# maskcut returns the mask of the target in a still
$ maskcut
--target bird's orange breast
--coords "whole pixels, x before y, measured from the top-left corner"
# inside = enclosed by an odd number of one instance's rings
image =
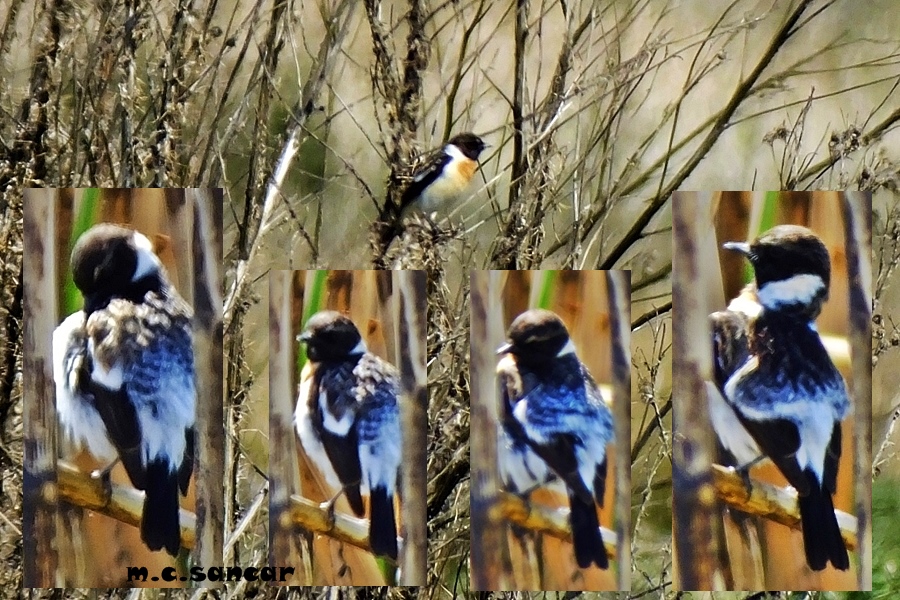
[[[457,159],[450,164],[455,167],[456,172],[456,177],[465,185],[471,180],[477,167],[477,162],[467,158],[462,159]]]

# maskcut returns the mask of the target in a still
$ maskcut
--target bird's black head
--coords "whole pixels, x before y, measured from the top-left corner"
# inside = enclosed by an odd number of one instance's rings
[[[119,298],[141,303],[148,291],[163,293],[168,284],[164,270],[148,238],[139,232],[120,226],[106,223],[96,225],[84,233],[75,244],[71,257],[71,265],[74,283],[84,297],[84,311],[88,314],[105,307],[111,300]]]
[[[487,146],[483,140],[475,134],[466,132],[459,134],[450,139],[448,143],[452,144],[459,148],[464,155],[469,158],[477,161],[480,154]]]
[[[307,322],[304,331],[298,336],[299,340],[307,345],[307,355],[310,360],[318,362],[343,360],[350,356],[359,355],[366,352],[366,347],[357,328],[349,318],[335,311],[320,311],[313,315]]]
[[[574,350],[567,330],[561,319],[554,313],[548,310],[538,309],[531,309],[521,314],[512,322],[507,333],[508,343],[498,349],[498,354],[513,354],[517,360],[530,366],[535,367],[548,364],[551,359],[570,352]]]
[[[827,299],[830,282],[830,259],[827,249],[818,236],[807,228],[794,225],[779,225],[766,232],[749,244],[732,242],[724,244],[724,248],[740,252],[748,258],[754,269],[758,300],[767,309],[803,313],[813,318],[819,314],[823,302]]]

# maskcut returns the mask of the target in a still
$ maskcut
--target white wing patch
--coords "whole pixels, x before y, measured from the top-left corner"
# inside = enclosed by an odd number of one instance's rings
[[[355,422],[356,416],[353,411],[347,410],[340,418],[336,418],[334,414],[329,410],[327,394],[325,390],[320,388],[318,399],[319,406],[323,416],[323,424],[324,428],[333,434],[341,436],[346,436]]]
[[[716,386],[710,382],[706,382],[710,418],[713,428],[723,447],[733,455],[741,466],[749,464],[755,460],[762,454],[757,444],[746,429],[740,422],[733,408],[724,399]]]

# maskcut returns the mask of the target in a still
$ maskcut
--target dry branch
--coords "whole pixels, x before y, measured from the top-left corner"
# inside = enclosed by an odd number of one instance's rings
[[[405,348],[400,354],[399,366],[402,395],[400,402],[403,442],[400,484],[402,488],[402,517],[404,537],[400,585],[425,586],[426,580],[427,545],[425,489],[427,485],[426,464],[428,406],[426,333],[427,317],[426,283],[424,271],[395,271],[393,275],[398,301],[398,348]]]
[[[373,41],[374,65],[372,69],[372,85],[375,97],[383,102],[387,123],[382,125],[386,138],[383,142],[390,170],[385,200],[377,220],[372,224],[374,261],[376,268],[387,268],[385,255],[394,238],[400,233],[400,198],[407,181],[406,171],[410,162],[410,152],[418,130],[423,83],[422,78],[430,56],[430,40],[426,35],[425,24],[429,17],[422,0],[408,0],[409,8],[404,17],[408,28],[403,61],[398,64],[394,57],[402,51],[389,45],[390,29],[382,20],[383,9],[381,0],[365,0],[365,5],[368,24]]]
[[[193,322],[196,374],[197,406],[195,466],[196,472],[196,509],[199,525],[196,561],[205,565],[222,564],[225,525],[224,490],[225,441],[224,420],[223,367],[222,279],[220,272],[222,261],[222,196],[220,190],[187,190],[186,195],[194,210],[192,245],[194,273],[193,282],[194,318]],[[201,587],[222,587],[208,579]]]
[[[351,545],[371,553],[372,551],[369,544],[369,524],[367,519],[360,519],[341,513],[335,512],[333,522],[329,518],[329,514],[326,508],[322,505],[294,494],[290,499],[289,516],[292,525],[315,534],[326,536],[336,541]]]
[[[311,566],[290,518],[291,496],[299,490],[296,436],[293,424],[295,391],[292,382],[292,373],[294,368],[292,348],[291,285],[291,271],[275,270],[269,274],[269,344],[270,348],[269,365],[270,417],[269,423],[270,445],[269,474],[272,494],[270,508],[269,554],[270,564],[290,564],[299,567],[292,584],[308,584],[312,582]]]
[[[497,409],[495,399],[494,371],[496,356],[486,342],[492,339],[490,333],[498,329],[499,307],[494,299],[499,298],[499,273],[492,271],[473,271],[471,275],[471,339],[475,341],[471,346],[471,427],[470,444],[472,460],[477,467],[472,473],[471,492],[471,560],[475,567],[472,572],[473,587],[477,590],[499,589],[502,574],[500,568],[502,520],[497,512],[500,484],[497,463]]]
[[[91,510],[135,527],[140,526],[145,494],[132,487],[111,483],[111,493],[107,496],[102,482],[98,479],[80,471],[71,464],[61,461],[56,465],[60,499],[72,505]],[[192,550],[195,546],[196,518],[194,514],[181,508],[180,512],[181,546]]]
[[[56,541],[58,517],[55,487],[56,483],[57,439],[55,394],[52,371],[52,354],[50,345],[56,320],[56,255],[53,242],[55,238],[55,191],[29,190],[24,203],[24,364],[24,436],[27,451],[24,458],[23,511],[24,550],[28,559],[25,563],[25,585],[29,587],[53,587],[56,583],[58,560]]]
[[[847,192],[843,198],[843,207],[849,293],[850,332],[854,429],[854,470],[857,519],[861,525],[859,532],[860,544],[858,575],[859,590],[872,590],[871,502],[872,494],[872,318],[871,221],[872,212],[871,193]]]
[[[731,124],[731,120],[738,109],[751,96],[756,83],[778,54],[783,51],[788,41],[805,23],[798,26],[798,22],[812,0],[803,0],[784,20],[771,38],[766,48],[748,75],[739,82],[723,108],[717,112],[672,146],[669,152],[643,170],[644,175],[636,179],[625,180],[624,185],[615,194],[619,197],[626,197],[639,190],[648,176],[666,165],[677,150],[704,131],[708,131],[690,156],[668,182],[661,182],[657,193],[627,231],[597,265],[597,269],[611,269],[641,237],[645,228],[666,203],[673,192],[678,189],[710,151]],[[590,209],[580,226],[583,240],[587,238],[605,213],[605,206]],[[547,250],[547,256],[556,252],[572,243],[572,232],[563,233]]]
[[[801,525],[796,491],[789,487],[784,488],[756,480],[752,481],[749,493],[743,479],[734,469],[714,464],[712,468],[713,480],[717,496],[730,507],[751,515],[759,516],[799,530]],[[845,545],[852,550],[857,548],[857,521],[852,515],[835,510]]]
[[[611,364],[615,434],[615,483],[616,487],[615,510],[617,524],[619,565],[618,570],[618,589],[630,589],[631,563],[631,379],[630,310],[630,271],[606,271],[611,331]]]
[[[697,294],[696,289],[704,290],[703,272],[698,244],[704,233],[701,216],[708,213],[712,202],[709,194],[685,195],[674,199],[673,222],[679,251],[673,258],[673,273],[676,279],[673,288],[673,308],[680,317],[673,321],[673,428],[678,432],[673,447],[673,528],[680,589],[709,590],[714,589],[715,573],[714,558],[717,554],[712,527],[715,503],[710,470],[713,447],[713,441],[704,382],[711,379],[712,345],[697,342],[711,339],[707,318],[708,308],[703,294]]]
[[[531,505],[518,496],[507,492],[499,492],[497,501],[491,510],[491,518],[497,522],[507,521],[534,532],[544,533],[571,543],[572,539],[568,511],[552,509]],[[619,556],[619,539],[616,533],[606,528],[601,526],[601,534],[609,557],[614,559]]]

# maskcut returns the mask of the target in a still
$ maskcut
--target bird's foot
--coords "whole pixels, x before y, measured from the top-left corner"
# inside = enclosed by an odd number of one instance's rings
[[[92,479],[99,480],[102,486],[105,499],[108,503],[112,495],[111,478],[111,471],[119,461],[117,457],[112,463],[103,468],[92,471],[90,475]]]
[[[751,479],[749,473],[751,468],[760,462],[765,458],[762,454],[745,465],[740,466],[735,469],[740,476],[744,485],[748,497],[752,495],[752,490],[753,488]]]
[[[335,521],[335,505],[338,499],[342,495],[342,491],[336,494],[330,499],[324,503],[320,504],[320,508],[326,513],[326,520],[329,528],[333,528]]]

